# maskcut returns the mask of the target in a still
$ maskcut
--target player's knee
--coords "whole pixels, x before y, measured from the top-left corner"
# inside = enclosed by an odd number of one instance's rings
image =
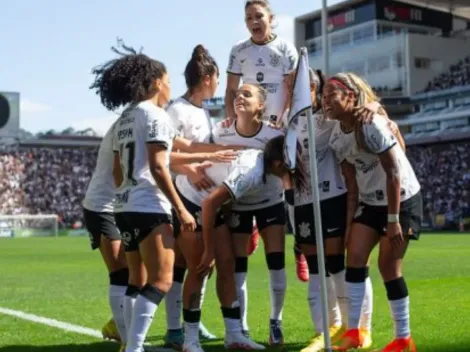
[[[369,275],[369,268],[367,267],[362,267],[358,268],[352,267],[347,267],[346,270],[345,276],[345,280],[346,282],[357,283],[365,282],[365,281]]]
[[[318,264],[318,260],[317,255],[308,255],[307,257],[306,255],[307,266],[308,264],[309,273],[312,275],[318,275],[319,273]]]
[[[347,250],[347,265],[353,267],[363,267],[367,266],[367,263],[369,255],[367,252],[367,254],[360,248],[352,248]]]
[[[332,274],[336,274],[344,270],[345,268],[345,255],[343,254],[341,255],[332,255],[326,256],[326,268],[328,272]]]
[[[384,281],[390,281],[395,279],[401,276],[401,267],[400,262],[395,260],[391,260],[387,258],[380,257],[378,262],[379,270]]]
[[[186,269],[187,268],[178,266],[175,265],[173,269],[173,282],[183,283],[185,275]]]
[[[127,268],[123,268],[112,272],[109,275],[110,281],[110,285],[119,286],[127,286],[129,281],[129,271]]]
[[[266,262],[269,270],[281,270],[285,268],[285,253],[283,252],[274,252],[266,254]]]
[[[235,273],[246,273],[248,270],[248,257],[236,257],[235,260]]]

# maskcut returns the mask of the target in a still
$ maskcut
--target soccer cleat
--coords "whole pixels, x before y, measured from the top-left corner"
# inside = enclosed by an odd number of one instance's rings
[[[102,333],[103,339],[114,340],[118,342],[121,342],[120,334],[119,333],[117,327],[113,318],[112,318],[103,326],[102,331]]]
[[[302,254],[297,254],[295,255],[296,259],[296,271],[298,279],[303,282],[308,282],[309,280],[309,272],[307,262],[305,256]]]
[[[253,223],[253,227],[252,234],[250,237],[250,241],[248,247],[248,256],[249,256],[256,252],[257,249],[259,244],[259,237],[260,237],[258,229],[255,220]]]
[[[200,341],[190,341],[189,343],[185,343],[183,346],[183,352],[204,352],[199,342]]]
[[[249,330],[242,330],[242,334],[247,338],[250,339],[250,335]]]
[[[183,329],[174,329],[172,330],[167,330],[167,332],[165,336],[164,348],[169,348],[173,349],[177,351],[181,351],[183,347],[184,341],[184,336]]]
[[[208,341],[217,339],[217,337],[208,331],[206,327],[204,326],[202,322],[200,322],[199,325],[199,337],[201,340]]]
[[[225,335],[225,340],[224,345],[226,349],[231,349],[252,350],[264,350],[266,347],[253,341],[241,333],[230,333]]]
[[[322,334],[317,334],[312,340],[310,344],[308,346],[301,350],[301,352],[316,352],[323,351],[324,347],[325,347],[324,342],[324,335]],[[329,330],[331,342],[333,344],[340,340],[341,336],[344,334],[345,330],[346,329],[342,326],[338,325],[333,325]]]
[[[270,319],[270,329],[269,344],[273,346],[281,346],[284,344],[282,326],[282,321],[280,320]]]
[[[362,346],[363,349],[367,349],[371,347],[373,342],[372,339],[371,335],[371,331],[364,329],[361,328],[360,330],[363,337],[363,341]]]
[[[340,344],[332,347],[334,351],[348,351],[352,349],[362,349],[365,347],[364,344],[366,337],[364,332],[359,329],[348,329],[338,342]]]
[[[411,337],[407,337],[409,338],[397,338],[385,347],[383,349],[375,350],[377,352],[416,352],[417,349],[413,340]]]

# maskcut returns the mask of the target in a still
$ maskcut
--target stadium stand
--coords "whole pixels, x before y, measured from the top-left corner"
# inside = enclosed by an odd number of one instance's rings
[[[470,55],[462,59],[456,64],[451,66],[448,71],[441,74],[437,76],[429,83],[424,92],[428,92],[447,89],[455,87],[462,86],[470,85]]]

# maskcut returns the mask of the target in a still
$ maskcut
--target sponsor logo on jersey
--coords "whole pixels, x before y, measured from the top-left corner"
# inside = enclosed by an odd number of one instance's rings
[[[275,53],[271,53],[273,54],[270,54],[270,65],[273,67],[278,67],[280,65],[281,61],[281,56]]]
[[[355,165],[356,169],[357,169],[365,174],[374,169],[379,165],[379,161],[377,160],[374,161],[370,164],[369,165],[367,164],[362,160],[356,158],[355,161]]]
[[[265,67],[265,64],[262,58],[258,58],[256,63],[255,66],[258,67]]]
[[[260,83],[264,81],[264,74],[262,72],[258,72],[256,76],[257,81]]]
[[[375,191],[376,199],[379,201],[381,201],[385,199],[385,196],[383,191],[381,190],[377,190]]]

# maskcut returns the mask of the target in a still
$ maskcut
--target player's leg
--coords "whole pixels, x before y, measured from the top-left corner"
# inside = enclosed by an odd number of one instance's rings
[[[298,279],[302,282],[308,282],[309,276],[308,267],[306,259],[300,247],[300,246],[296,240],[294,240],[293,250],[296,264],[296,274]],[[288,218],[288,232],[294,233],[295,227],[294,210],[294,206],[287,204]]]
[[[170,216],[163,214],[155,214],[133,213],[131,222],[136,230],[140,253],[147,272],[147,278],[145,286],[141,289],[135,301],[130,330],[128,332],[128,342],[126,348],[126,352],[143,352],[143,344],[157,308],[172,285],[174,258],[174,242],[173,229],[170,223]]]
[[[266,260],[270,276],[270,300],[271,304],[270,323],[270,332],[269,341],[271,345],[283,345],[282,317],[286,288],[285,255],[285,236],[286,214],[283,202],[278,204],[255,212],[256,219],[262,239],[264,243]]]
[[[392,351],[415,351],[416,347],[411,337],[409,305],[409,297],[407,285],[401,269],[403,259],[405,255],[410,239],[418,239],[419,235],[422,216],[422,202],[421,195],[419,194],[401,203],[400,208],[400,222],[404,239],[404,244],[394,247],[392,244],[393,239],[387,236],[382,236],[380,240],[379,259],[378,258],[379,269],[385,285],[391,313],[395,329],[395,339],[381,351],[387,352]]]
[[[353,348],[366,348],[371,341],[369,336],[364,332],[360,330],[360,323],[363,305],[366,293],[366,280],[369,275],[368,261],[371,252],[379,240],[379,235],[377,230],[373,226],[355,222],[352,226],[347,248],[347,265],[345,277],[348,296],[348,329],[335,349],[342,351],[346,351]],[[373,223],[376,219],[368,216],[375,215],[366,211],[364,218],[366,223]]]
[[[196,229],[197,232],[183,232],[177,235],[177,244],[181,250],[187,264],[188,271],[183,288],[183,306],[184,332],[184,339],[183,350],[189,352],[195,352],[202,351],[199,340],[199,328],[201,317],[202,290],[206,277],[201,276],[196,270],[201,260],[204,249],[204,243],[202,237],[201,229]]]
[[[247,245],[247,250],[248,256],[250,256],[255,253],[259,245],[259,241],[260,235],[258,227],[256,221],[253,221],[252,235],[251,235]]]
[[[248,254],[247,250],[251,235],[253,220],[253,212],[249,211],[242,212],[236,211],[232,211],[230,215],[229,226],[232,233],[232,245],[234,249],[235,259],[235,274],[236,290],[241,312],[242,326],[243,331],[248,337],[249,333],[249,328],[247,320],[248,304],[247,276],[248,266]]]
[[[214,229],[215,251],[215,262],[217,274],[216,283],[216,287],[217,293],[221,307],[225,328],[225,347],[229,349],[236,348],[236,349],[257,350],[263,349],[265,347],[254,342],[248,337],[243,334],[242,330],[240,305],[238,301],[235,280],[235,267],[234,248],[230,245],[232,240],[232,236],[227,226],[224,224]]]

